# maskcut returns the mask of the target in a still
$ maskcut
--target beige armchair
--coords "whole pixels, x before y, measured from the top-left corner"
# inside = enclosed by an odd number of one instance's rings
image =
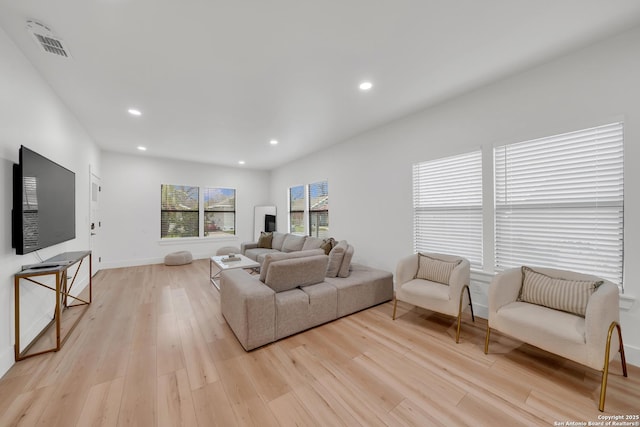
[[[548,268],[530,268],[524,267],[504,271],[495,277],[489,287],[489,312],[485,346],[485,355],[488,351],[491,329],[495,330],[542,349],[602,372],[602,378],[599,408],[602,412],[604,408],[609,363],[615,355],[610,352],[611,346],[618,347],[621,357],[623,375],[627,377],[627,372],[619,318],[619,302],[618,287],[614,284],[590,275]],[[583,315],[560,310],[584,311]],[[536,303],[526,302],[522,299],[534,299]],[[560,307],[560,309],[551,308],[540,303]],[[563,292],[558,291],[558,286],[564,286]],[[613,330],[617,328],[617,335],[613,335]],[[587,289],[586,293],[579,288]]]
[[[396,287],[392,317],[395,321],[398,300],[423,308],[452,316],[457,317],[456,343],[459,342],[462,312],[467,303],[471,308],[472,321],[475,321],[469,288],[470,276],[470,262],[462,257],[433,253],[424,253],[411,255],[400,260],[397,265],[396,272]]]

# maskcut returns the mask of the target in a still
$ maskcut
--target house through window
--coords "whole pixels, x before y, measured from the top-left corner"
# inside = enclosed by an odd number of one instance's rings
[[[161,184],[161,238],[210,237],[229,235],[235,235],[236,231],[235,221],[236,217],[236,190],[229,188],[201,188],[197,186],[189,186]]]
[[[191,186],[169,185],[162,184],[161,189],[161,238],[199,237],[199,188]]]
[[[235,214],[236,204],[235,189],[223,188],[204,188],[204,236],[209,236],[223,234],[235,235]]]
[[[289,188],[289,232],[299,234],[305,234],[321,238],[325,238],[329,237],[329,209],[328,180],[318,182],[306,185],[300,185]]]

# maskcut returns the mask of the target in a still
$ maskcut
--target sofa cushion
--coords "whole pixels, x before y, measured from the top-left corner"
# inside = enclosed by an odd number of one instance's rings
[[[265,282],[268,269],[271,262],[279,261],[287,259],[301,258],[310,256],[319,255],[323,255],[323,251],[320,249],[315,249],[315,250],[292,252],[293,253],[285,253],[273,250],[269,253],[265,253],[264,255],[258,257],[258,261],[261,265],[260,278],[261,282]]]
[[[354,248],[352,245],[348,245],[347,249],[345,250],[343,258],[342,263],[338,272],[337,277],[345,278],[349,276],[351,263],[353,256],[354,252]]]
[[[455,267],[461,263],[462,259],[450,260],[446,260],[434,257],[430,255],[419,253],[419,263],[415,278],[427,280],[448,285],[451,274]]]
[[[244,255],[251,259],[260,263],[266,254],[275,253],[280,253],[274,249],[260,248],[253,248],[251,249],[246,249]]]
[[[277,232],[273,232],[273,236],[271,248],[281,251],[285,239],[288,235],[288,234]]]
[[[285,239],[283,243],[281,251],[284,252],[288,252],[301,251],[305,242],[307,236],[301,235],[288,234]]]
[[[307,237],[305,241],[301,250],[306,251],[304,250],[320,249],[323,243],[323,240],[319,238],[309,236],[311,237]]]
[[[578,315],[584,318],[589,298],[603,282],[594,280],[568,280],[563,278],[548,276],[523,265],[522,270],[522,284],[519,297],[520,301],[531,303]]]
[[[339,271],[343,260],[345,251],[348,247],[348,244],[346,240],[342,240],[336,245],[333,248],[329,254],[329,260],[326,273],[326,277],[337,277]]]
[[[261,233],[257,243],[257,247],[260,248],[264,248],[271,249],[272,247],[273,233],[271,232],[263,232],[265,231],[261,232]]]
[[[323,281],[328,259],[326,255],[315,255],[297,258],[293,258],[277,261],[272,261],[267,268],[264,283],[276,292],[281,292],[303,286],[319,283]]]
[[[351,273],[347,278],[326,278],[323,280],[338,289],[338,318],[393,299],[393,275],[389,272],[353,263]]]

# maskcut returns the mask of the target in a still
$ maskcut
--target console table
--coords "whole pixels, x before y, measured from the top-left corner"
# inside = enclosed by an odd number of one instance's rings
[[[18,361],[45,353],[59,351],[87,309],[92,300],[92,256],[91,251],[80,251],[76,252],[65,252],[42,262],[45,267],[35,265],[19,272],[14,275],[15,317],[15,360]],[[20,281],[35,284],[55,292],[55,307],[52,321],[21,351],[20,347]],[[70,294],[83,262],[88,257],[89,281],[89,296],[88,301]],[[55,323],[56,332],[56,346],[48,349],[27,354],[32,345]],[[61,315],[63,310],[80,306],[87,306],[67,331],[63,338],[61,335]],[[55,287],[45,284],[37,279],[41,276],[51,276],[55,276]],[[70,282],[68,276],[68,269],[77,264],[77,267]],[[72,304],[69,303],[69,297],[76,301]]]

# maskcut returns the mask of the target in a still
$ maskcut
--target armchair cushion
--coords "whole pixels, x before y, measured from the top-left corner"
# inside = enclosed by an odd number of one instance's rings
[[[547,307],[585,317],[586,309],[590,297],[603,282],[594,280],[568,280],[563,278],[550,276],[536,271],[523,265],[522,270],[522,286],[520,291],[519,300],[522,301]]]
[[[456,266],[462,262],[462,259],[458,259],[450,261],[437,258],[420,253],[418,267],[415,278],[422,279],[448,285],[451,274]]]

